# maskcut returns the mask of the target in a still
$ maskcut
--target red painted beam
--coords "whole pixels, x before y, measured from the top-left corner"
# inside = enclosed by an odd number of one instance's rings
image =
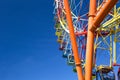
[[[87,35],[87,31],[82,31],[84,32],[76,32],[75,35],[78,36]]]
[[[113,66],[120,66],[120,64],[118,64],[114,63]]]

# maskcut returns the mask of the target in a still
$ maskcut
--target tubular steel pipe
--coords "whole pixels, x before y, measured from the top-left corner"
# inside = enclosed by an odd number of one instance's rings
[[[85,72],[85,80],[92,80],[92,71],[93,63],[93,59],[94,45],[94,31],[93,33],[90,29],[92,28],[92,23],[93,23],[96,11],[96,0],[90,0],[90,5],[89,14],[88,27],[87,40],[86,54],[86,59]]]
[[[103,2],[103,5],[97,13],[95,19],[94,17],[94,21],[92,25],[94,26],[90,28],[92,30],[90,31],[95,31],[97,28],[97,26],[98,28],[100,24],[107,15],[117,2],[119,0],[106,0],[106,2]]]
[[[68,0],[64,0],[64,4],[66,13],[66,17],[67,21],[70,34],[70,38],[73,52],[74,56],[74,60],[75,60],[76,67],[78,78],[78,80],[84,80],[83,74],[82,73],[81,60],[78,53],[78,49],[76,41],[76,37],[74,31],[73,22],[72,24],[71,10],[70,9]]]

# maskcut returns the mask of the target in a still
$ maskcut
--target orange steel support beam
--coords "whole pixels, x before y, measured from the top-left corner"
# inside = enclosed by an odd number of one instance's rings
[[[70,38],[72,46],[72,48],[74,56],[76,67],[78,78],[78,80],[84,80],[83,74],[82,73],[81,60],[79,57],[77,44],[76,41],[76,37],[74,31],[73,22],[72,24],[71,10],[70,9],[68,0],[64,0],[64,4],[66,13],[66,17],[68,25],[68,26],[70,33]]]
[[[97,13],[95,19],[94,17],[93,27],[91,27],[91,31],[95,31],[97,28],[97,26],[98,28],[100,24],[110,11],[117,2],[119,0],[104,0],[103,5]]]
[[[93,57],[94,43],[94,31],[93,33],[90,29],[92,28],[92,23],[93,23],[96,11],[96,0],[90,0],[90,5],[89,14],[88,27],[87,40],[86,54],[86,59],[85,72],[85,80],[92,80],[92,73],[93,61]]]

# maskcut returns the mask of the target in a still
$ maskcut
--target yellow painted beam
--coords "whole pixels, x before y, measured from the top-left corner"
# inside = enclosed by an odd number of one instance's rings
[[[107,28],[105,27],[110,28],[115,27],[115,26],[120,24],[120,14],[115,17],[109,20],[100,26],[103,28]]]

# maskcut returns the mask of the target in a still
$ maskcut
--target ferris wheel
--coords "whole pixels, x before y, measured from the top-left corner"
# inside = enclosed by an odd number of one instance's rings
[[[93,57],[94,55],[93,61],[93,65],[92,74],[93,80],[115,80],[115,76],[114,67],[119,66],[120,66],[120,42],[119,44],[120,40],[120,1],[118,1],[116,5],[111,9],[105,18],[94,32],[94,46]],[[75,36],[76,34],[76,39],[79,56],[81,58],[81,62],[83,74],[85,74],[85,70],[86,60],[85,62],[86,56],[86,51],[87,35],[88,27],[89,9],[89,3],[91,3],[87,0],[69,0],[69,4],[71,11],[71,16],[73,24],[74,30]],[[64,53],[62,55],[64,59],[65,58],[66,58],[67,64],[73,66],[73,71],[76,72],[76,67],[73,52],[70,38],[70,34],[66,17],[66,13],[64,4],[64,0],[55,0],[54,2],[54,6],[55,6],[54,10],[55,18],[54,16],[55,22],[55,27],[56,33],[54,34],[58,37],[57,41],[59,44],[60,45],[59,50],[60,50]],[[98,13],[107,1],[108,0],[96,0],[97,4],[97,10],[96,14]]]

